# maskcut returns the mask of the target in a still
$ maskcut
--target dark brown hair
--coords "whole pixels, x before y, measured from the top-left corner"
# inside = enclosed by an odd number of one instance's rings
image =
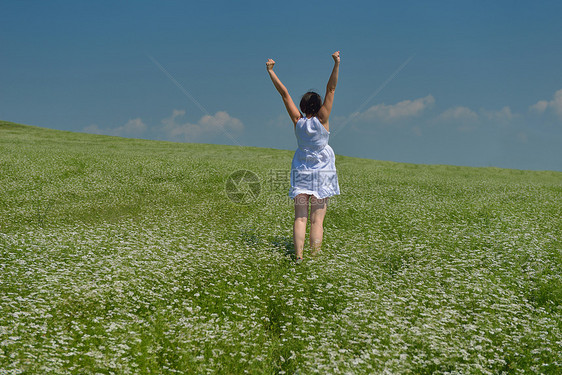
[[[300,108],[302,112],[306,115],[316,115],[320,109],[322,105],[322,99],[320,95],[313,91],[309,91],[302,96],[300,103]]]

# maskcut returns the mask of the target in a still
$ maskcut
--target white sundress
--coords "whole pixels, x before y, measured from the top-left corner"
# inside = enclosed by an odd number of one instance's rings
[[[316,198],[321,199],[340,194],[335,164],[335,155],[333,149],[328,145],[329,135],[331,133],[326,130],[317,117],[306,118],[302,117],[297,122],[295,128],[295,133],[297,140],[298,147],[292,160],[290,181],[291,185],[289,196],[293,198],[300,194],[310,194],[315,196]]]

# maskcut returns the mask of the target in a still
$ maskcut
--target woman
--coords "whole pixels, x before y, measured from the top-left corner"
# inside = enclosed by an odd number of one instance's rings
[[[308,92],[304,94],[300,102],[300,108],[304,115],[296,107],[287,89],[281,82],[273,70],[274,61],[269,58],[266,64],[267,70],[276,89],[281,95],[286,108],[293,123],[298,146],[292,161],[291,172],[291,187],[289,196],[294,199],[295,219],[293,228],[295,253],[297,262],[302,262],[306,230],[306,225],[310,209],[310,245],[313,256],[320,251],[323,235],[323,222],[326,212],[328,197],[336,195],[340,193],[335,166],[335,156],[332,148],[328,145],[329,135],[329,118],[332,108],[335,90],[337,84],[340,60],[339,50],[332,55],[334,66],[327,85],[324,102],[316,92]]]

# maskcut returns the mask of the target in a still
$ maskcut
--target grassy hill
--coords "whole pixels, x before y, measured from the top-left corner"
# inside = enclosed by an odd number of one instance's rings
[[[0,374],[33,373],[89,373],[112,374],[153,373],[409,373],[560,373],[562,369],[562,173],[480,168],[402,164],[338,156],[336,161],[342,194],[331,201],[325,223],[325,238],[322,255],[296,266],[292,259],[292,204],[287,197],[292,151],[244,147],[162,142],[75,133],[0,122]],[[229,185],[229,176],[240,169],[256,174],[259,184]],[[248,201],[245,205],[230,200],[226,187],[239,189],[233,198]]]

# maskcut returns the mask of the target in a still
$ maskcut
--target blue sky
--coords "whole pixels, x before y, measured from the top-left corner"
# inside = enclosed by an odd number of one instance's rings
[[[264,68],[267,57],[276,60],[275,70],[296,101],[310,88],[323,95],[332,66],[331,52],[341,50],[340,79],[330,123],[332,133],[330,143],[337,154],[412,163],[503,167],[521,169],[562,170],[562,3],[553,1],[427,1],[423,2],[335,1],[243,1],[117,1],[2,1],[0,29],[0,119],[57,129],[152,139],[294,149],[296,145],[291,122]]]

